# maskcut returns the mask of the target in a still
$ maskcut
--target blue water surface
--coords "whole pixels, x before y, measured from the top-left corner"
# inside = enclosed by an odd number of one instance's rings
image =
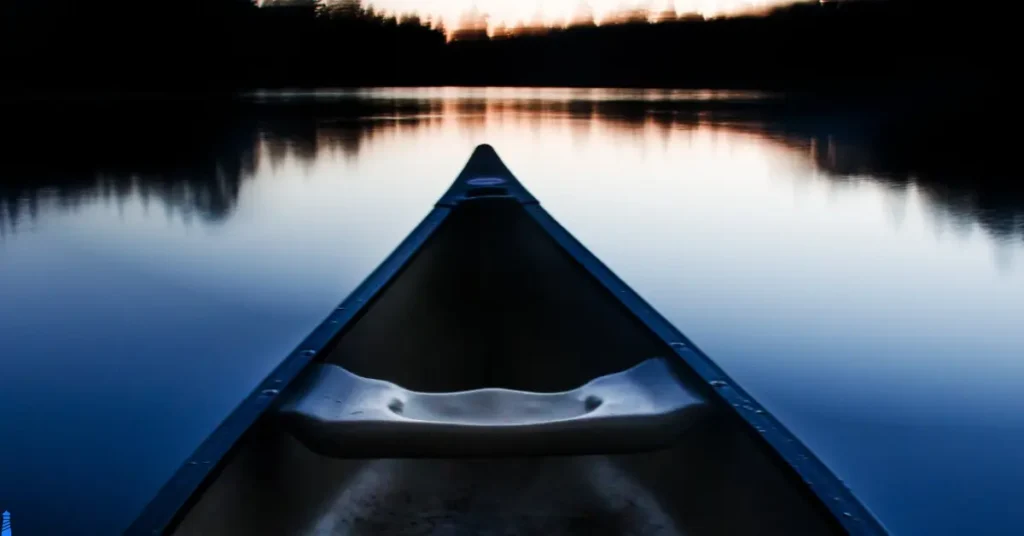
[[[758,101],[757,95],[591,90],[444,89],[348,91],[288,97],[321,106],[285,106],[272,94],[257,95],[260,107],[169,123],[104,118],[85,131],[80,123],[51,123],[30,151],[10,154],[0,193],[0,510],[10,510],[15,534],[114,534],[124,529],[192,451],[286,354],[391,251],[429,210],[479,143],[491,143],[546,209],[802,438],[895,534],[1011,534],[1024,524],[1024,255],[1024,206],[1004,197],[993,203],[982,179],[957,181],[889,163],[840,122],[811,125],[744,105],[741,112],[722,113],[730,100]]]

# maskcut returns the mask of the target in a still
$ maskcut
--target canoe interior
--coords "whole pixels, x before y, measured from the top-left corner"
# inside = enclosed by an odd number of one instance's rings
[[[739,534],[843,534],[843,530],[821,503],[732,411],[713,411],[672,447],[656,452],[610,455],[480,459],[334,459],[315,454],[280,427],[271,412],[250,431],[214,480],[181,519],[175,534],[533,535],[580,534],[734,535]],[[672,351],[554,241],[516,200],[485,196],[457,205],[423,248],[322,358],[366,377],[386,380],[416,391],[439,392],[495,387],[544,392],[571,390],[599,376],[625,370],[652,356],[673,356]],[[698,393],[706,389],[680,364],[679,376]]]
[[[503,198],[481,199],[459,205],[411,263],[334,348],[326,359],[364,377],[383,379],[420,392],[457,391],[487,387],[549,392],[573,389],[598,376],[625,370],[650,357],[675,355],[614,299],[609,299],[598,282],[590,278],[552,241],[517,202]]]

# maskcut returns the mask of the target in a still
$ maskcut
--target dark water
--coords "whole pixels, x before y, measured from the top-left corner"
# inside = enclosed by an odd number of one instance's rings
[[[0,170],[0,510],[11,510],[14,534],[103,534],[121,531],[204,437],[423,217],[478,143],[491,143],[552,214],[804,439],[896,534],[1002,534],[1016,532],[1024,521],[1024,305],[1024,199],[1015,180],[983,169],[985,162],[927,150],[858,113],[825,115],[749,93],[446,89],[369,91],[301,96],[259,95],[246,103],[27,106]],[[984,133],[949,131],[975,146]]]

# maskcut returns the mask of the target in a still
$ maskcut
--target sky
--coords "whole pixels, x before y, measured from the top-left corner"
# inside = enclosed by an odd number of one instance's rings
[[[532,23],[541,22],[545,25],[563,24],[582,8],[589,7],[598,23],[610,13],[624,8],[635,7],[645,8],[658,13],[672,8],[679,14],[696,14],[710,16],[760,10],[770,6],[791,3],[795,0],[588,0],[584,2],[580,0],[368,0],[368,4],[376,8],[397,13],[415,12],[421,15],[439,17],[450,27],[457,26],[462,15],[474,8],[489,15],[490,26],[501,24],[512,26],[518,23]]]

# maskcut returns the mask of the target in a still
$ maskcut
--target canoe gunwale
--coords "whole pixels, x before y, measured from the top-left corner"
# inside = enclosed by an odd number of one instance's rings
[[[250,393],[180,467],[124,533],[134,535],[163,534],[177,525],[206,488],[214,481],[240,443],[243,436],[275,403],[283,390],[294,382],[298,375],[366,312],[368,306],[393,279],[408,265],[455,208],[462,204],[495,197],[515,199],[532,219],[587,273],[594,278],[655,335],[672,348],[685,365],[710,387],[709,391],[722,407],[730,409],[747,424],[750,433],[764,439],[779,462],[788,465],[848,533],[855,535],[885,535],[888,531],[812,451],[735,382],[703,352],[617,276],[553,218],[507,169],[490,146],[482,145],[477,149],[456,181],[421,222],[381,264]],[[471,184],[473,178],[486,178],[486,190]]]

